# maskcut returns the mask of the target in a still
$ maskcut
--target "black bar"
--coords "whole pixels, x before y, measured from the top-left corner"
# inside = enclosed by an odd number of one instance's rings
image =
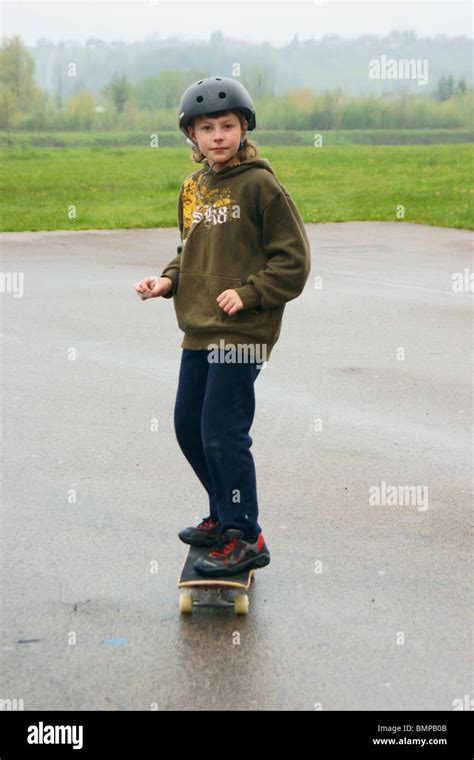
[[[140,748],[133,758],[155,758],[164,752],[169,755],[171,741],[173,749],[192,746],[194,751],[225,749],[247,753],[250,746],[260,751],[282,738],[298,754],[305,748],[305,756],[310,751],[315,759],[329,757],[340,752],[359,753],[363,757],[452,758],[456,760],[473,760],[472,713],[468,711],[247,711],[16,711],[0,711],[0,760],[16,760],[25,756],[36,757],[121,757],[126,746]],[[224,743],[217,745],[215,740],[222,737]]]

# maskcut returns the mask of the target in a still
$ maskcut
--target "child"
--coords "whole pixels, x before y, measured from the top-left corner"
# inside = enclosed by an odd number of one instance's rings
[[[255,411],[254,383],[279,336],[285,303],[301,294],[310,271],[310,250],[304,224],[294,203],[266,160],[258,158],[258,147],[244,136],[256,126],[255,112],[249,93],[237,80],[212,76],[189,86],[181,98],[179,125],[193,147],[193,159],[205,166],[188,176],[181,185],[178,203],[178,216],[181,240],[176,257],[167,265],[158,278],[148,277],[134,287],[142,297],[173,297],[178,326],[184,333],[174,423],[179,445],[209,496],[210,514],[196,527],[182,529],[178,537],[185,543],[210,548],[195,562],[195,571],[205,576],[234,575],[247,568],[263,567],[271,561],[258,521],[255,466],[250,447],[253,441],[249,434]]]

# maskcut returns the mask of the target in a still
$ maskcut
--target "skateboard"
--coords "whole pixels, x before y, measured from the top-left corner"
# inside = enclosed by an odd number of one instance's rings
[[[251,583],[255,576],[255,569],[247,569],[236,575],[224,577],[206,577],[196,572],[193,567],[194,562],[204,553],[209,552],[209,547],[190,546],[177,584],[179,589],[186,589],[180,594],[179,603],[179,608],[182,613],[191,613],[194,607],[204,606],[209,607],[233,607],[236,614],[247,614],[249,607],[249,597],[245,592],[249,590]],[[205,601],[197,601],[192,594],[194,589],[199,599],[201,592],[207,592],[211,600]],[[222,592],[231,592],[233,596],[232,601],[222,597]]]

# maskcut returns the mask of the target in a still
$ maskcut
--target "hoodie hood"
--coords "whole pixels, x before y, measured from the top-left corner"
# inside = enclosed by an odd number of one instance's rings
[[[225,167],[217,172],[210,168],[207,159],[202,170],[199,173],[208,178],[218,180],[222,177],[226,179],[230,177],[236,176],[250,169],[257,168],[262,168],[274,175],[273,170],[267,160],[262,158],[252,158],[240,162],[239,164]]]

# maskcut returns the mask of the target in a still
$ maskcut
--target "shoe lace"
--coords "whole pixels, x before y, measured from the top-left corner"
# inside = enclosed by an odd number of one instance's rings
[[[224,556],[228,554],[233,549],[236,544],[238,540],[237,538],[229,538],[225,535],[221,535],[216,542],[211,552],[211,556]]]

